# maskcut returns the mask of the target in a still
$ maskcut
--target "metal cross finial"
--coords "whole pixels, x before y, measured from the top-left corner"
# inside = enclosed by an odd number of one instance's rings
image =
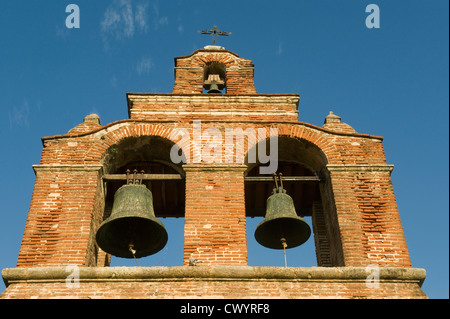
[[[227,32],[221,31],[218,30],[216,25],[214,25],[212,29],[208,30],[199,30],[198,33],[205,34],[210,34],[212,37],[212,44],[215,45],[217,36],[228,36],[232,34],[231,32]]]

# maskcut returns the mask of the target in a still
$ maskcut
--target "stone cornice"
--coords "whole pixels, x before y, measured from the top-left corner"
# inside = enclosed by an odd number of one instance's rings
[[[185,171],[195,170],[196,171],[218,171],[216,170],[228,171],[235,170],[240,171],[244,171],[248,168],[247,165],[239,164],[186,164],[182,166]]]
[[[294,104],[298,105],[300,98],[298,94],[265,94],[231,95],[227,94],[221,95],[199,94],[194,94],[152,93],[127,93],[127,98],[130,108],[130,102],[150,103],[168,103],[177,104],[181,103],[192,104],[226,104],[228,105],[237,104]]]
[[[173,119],[167,120],[144,120],[127,119],[123,120],[119,120],[106,125],[90,132],[75,134],[68,134],[41,137],[43,145],[48,140],[52,140],[72,138],[76,138],[91,135],[99,132],[103,130],[107,130],[114,127],[125,125],[148,124],[172,125],[179,122]],[[327,133],[331,135],[346,136],[351,136],[359,138],[363,138],[374,139],[382,141],[384,137],[375,135],[357,133],[339,132],[332,131],[309,123],[294,121],[288,121],[284,120],[280,121],[267,121],[261,120],[257,123],[274,126],[275,125],[283,125],[304,126],[309,128]],[[255,123],[255,120],[245,120],[241,119],[231,120],[222,120],[221,118],[220,123]],[[219,120],[213,120],[202,120],[202,122],[219,122]]]
[[[368,171],[372,172],[376,171],[381,172],[385,171],[386,172],[392,172],[394,165],[384,164],[357,164],[353,165],[341,164],[327,164],[326,168],[330,171],[335,172],[364,172]]]
[[[2,275],[6,286],[17,283],[65,282],[75,271],[81,282],[91,282],[95,281],[110,282],[137,281],[180,281],[191,280],[206,281],[210,280],[217,281],[240,281],[265,280],[282,281],[286,280],[293,281],[311,281],[316,282],[334,280],[345,282],[363,282],[374,272],[373,268],[359,267],[261,267],[239,266],[199,266],[153,267],[89,267],[62,266],[58,267],[16,268],[3,268]],[[426,276],[426,270],[418,268],[384,267],[378,268],[380,282],[414,282],[421,286]]]
[[[84,172],[89,171],[100,171],[104,168],[103,167],[102,165],[90,164],[67,165],[55,164],[41,164],[37,165],[32,165],[33,169],[35,172],[48,171],[80,171]]]

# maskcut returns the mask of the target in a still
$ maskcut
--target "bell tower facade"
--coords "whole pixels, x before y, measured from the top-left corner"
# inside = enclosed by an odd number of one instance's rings
[[[253,62],[219,46],[212,45],[175,59],[175,81],[172,93],[127,93],[129,118],[104,125],[96,114],[87,115],[83,122],[66,133],[42,138],[43,148],[40,164],[33,166],[36,179],[16,268],[4,269],[2,275],[7,287],[0,298],[354,298],[427,298],[420,288],[425,278],[425,270],[412,267],[390,177],[393,167],[386,162],[381,137],[359,133],[330,111],[321,127],[298,121],[299,94],[260,94],[255,90]],[[184,217],[184,253],[182,265],[171,267],[109,267],[111,253],[130,254],[127,258],[140,257],[139,241],[159,240],[146,235],[151,231],[145,228],[140,236],[119,243],[123,228],[113,231],[111,220],[123,221],[117,198],[131,177],[139,182],[139,188],[152,191],[146,202],[155,213],[139,216],[163,228],[160,218]],[[292,229],[293,236],[300,232],[298,244],[307,239],[315,242],[317,267],[248,267],[247,237],[255,235],[247,230],[246,217],[262,216],[268,221],[266,201],[274,191],[274,175],[283,177],[276,183],[288,197],[290,218],[300,220],[302,216],[311,216],[312,224]],[[269,238],[274,229],[269,227],[260,240],[277,249],[283,249],[283,241]],[[270,212],[284,205],[271,205]],[[273,214],[273,219],[281,220],[281,215]],[[130,201],[121,206],[134,206]]]

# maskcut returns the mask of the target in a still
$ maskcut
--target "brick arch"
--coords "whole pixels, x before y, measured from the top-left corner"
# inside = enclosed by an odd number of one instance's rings
[[[196,50],[192,55],[183,57],[175,58],[175,80],[173,93],[180,94],[199,94],[203,93],[203,69],[208,63],[215,62],[222,63],[226,66],[227,78],[226,94],[257,94],[256,90],[254,86],[254,66],[251,60],[241,58],[236,54],[230,51],[209,49]]]
[[[240,60],[238,58],[234,56],[229,53],[219,53],[215,52],[213,53],[201,55],[196,56],[193,60],[193,64],[197,64],[198,66],[203,67],[209,63],[212,62],[224,63],[227,68],[231,67]]]
[[[338,151],[335,144],[331,143],[328,138],[329,138],[327,133],[313,128],[305,125],[298,124],[290,125],[288,124],[278,125],[279,135],[287,136],[307,141],[316,147],[324,154],[328,163],[335,161],[337,157]]]
[[[284,165],[303,166],[305,172],[309,171],[323,179],[319,184],[305,184],[301,187],[291,184],[285,184],[285,188],[292,197],[299,212],[307,216],[311,216],[311,223],[312,234],[310,240],[314,241],[317,266],[343,266],[343,247],[339,236],[340,232],[335,203],[332,196],[333,187],[329,180],[327,166],[336,156],[337,151],[331,142],[327,141],[327,133],[303,124],[280,124],[270,126],[278,130],[279,150],[278,159],[282,164],[278,167],[279,171],[283,171]],[[270,137],[270,131],[266,130],[266,136],[260,136],[254,146]],[[252,209],[252,196],[246,196],[246,208]],[[259,190],[251,190],[252,184],[247,184],[246,189],[246,194],[253,194]],[[247,174],[255,167],[248,164]],[[264,197],[260,194],[253,197],[262,198]],[[292,150],[298,147],[298,153]],[[279,154],[283,151],[287,154]]]
[[[85,156],[85,158],[95,162],[104,164],[106,157],[112,152],[114,152],[114,148],[116,147],[126,139],[131,138],[152,137],[156,137],[167,142],[167,144],[177,144],[176,136],[174,128],[159,124],[145,123],[118,123],[108,128],[106,133],[101,136],[101,132],[97,132],[100,136],[99,142],[94,146],[89,149]],[[181,145],[180,147],[183,152],[188,145]]]
[[[327,133],[315,129],[302,124],[281,124],[277,125],[273,125],[269,128],[277,129],[279,137],[291,138],[295,140],[301,141],[315,148],[317,155],[322,157],[322,163],[321,167],[315,166],[310,168],[315,171],[318,171],[324,168],[326,164],[330,163],[336,160],[338,152],[334,144],[327,140]],[[270,137],[270,131],[267,127],[265,137],[258,136],[254,145],[246,145],[248,150],[257,146],[257,144]],[[245,156],[247,162],[248,151]]]

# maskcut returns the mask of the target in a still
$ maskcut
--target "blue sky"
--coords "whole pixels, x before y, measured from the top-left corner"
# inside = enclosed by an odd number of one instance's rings
[[[255,63],[255,83],[258,93],[297,93],[301,96],[298,120],[321,126],[326,115],[332,110],[358,132],[383,136],[387,163],[395,165],[392,179],[413,266],[427,269],[427,277],[422,288],[432,298],[449,298],[449,218],[449,158],[448,147],[449,79],[448,0],[418,1],[347,0],[245,1],[230,0],[225,2],[198,1],[116,0],[110,1],[62,0],[1,0],[0,5],[0,126],[3,142],[0,164],[3,169],[3,180],[0,184],[0,269],[15,267],[35,179],[31,165],[39,163],[42,149],[40,137],[65,133],[78,124],[90,113],[98,113],[103,125],[128,117],[125,92],[171,92],[173,87],[173,58],[188,54],[211,43],[211,38],[196,32],[217,25],[221,30],[232,32],[232,36],[218,38],[218,44]],[[164,250],[153,256],[139,260],[141,265],[182,265],[183,237],[183,220],[162,219],[169,233],[169,242]],[[284,265],[283,252],[267,250],[254,242],[253,233],[259,219],[248,220],[249,265]],[[287,251],[288,266],[315,266],[313,242],[307,244]],[[66,16],[65,7],[73,2],[80,7],[80,29],[68,29],[65,24]],[[366,28],[366,6],[373,3],[380,7],[380,29]],[[113,259],[115,265],[133,265],[134,261]]]

